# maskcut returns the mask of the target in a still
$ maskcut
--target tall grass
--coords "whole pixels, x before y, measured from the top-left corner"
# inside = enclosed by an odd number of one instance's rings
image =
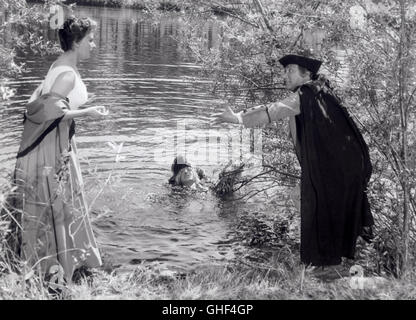
[[[19,276],[15,274],[1,275],[0,280],[0,299],[74,299],[78,300],[107,299],[179,300],[186,299],[209,300],[246,299],[284,300],[295,299],[416,299],[416,288],[415,273],[400,280],[391,279],[382,286],[375,288],[353,289],[347,281],[324,282],[319,280],[307,273],[305,274],[300,266],[293,269],[288,269],[282,266],[268,270],[251,266],[234,264],[222,265],[201,265],[185,274],[163,273],[158,268],[143,264],[130,272],[117,274],[117,272],[108,273],[101,271],[94,272],[92,281],[84,279],[78,284],[69,285],[58,295],[52,295],[42,287],[36,278],[25,281]]]

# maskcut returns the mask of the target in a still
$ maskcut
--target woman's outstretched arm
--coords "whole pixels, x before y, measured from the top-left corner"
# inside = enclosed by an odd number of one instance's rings
[[[63,120],[67,120],[72,119],[77,117],[88,116],[99,117],[108,115],[108,110],[103,106],[95,106],[87,108],[80,110],[67,110],[63,119]]]

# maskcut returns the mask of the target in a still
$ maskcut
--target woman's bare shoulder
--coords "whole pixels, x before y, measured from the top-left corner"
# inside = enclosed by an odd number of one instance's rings
[[[73,72],[69,71],[64,71],[58,75],[54,83],[51,88],[51,91],[55,92],[61,95],[66,97],[73,89],[75,85],[75,75]]]

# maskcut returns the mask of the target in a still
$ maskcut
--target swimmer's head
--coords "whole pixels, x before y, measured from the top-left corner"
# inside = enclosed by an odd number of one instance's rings
[[[169,183],[171,184],[178,185],[192,185],[194,182],[195,178],[194,177],[193,178],[194,174],[191,164],[187,161],[185,157],[181,155],[178,155],[174,160],[172,165],[171,166],[171,170],[173,174],[173,176],[169,179]],[[197,179],[197,174],[196,177]]]
[[[198,174],[195,171],[192,167],[188,166],[183,168],[182,168],[175,177],[175,184],[177,185],[190,187],[191,186],[195,183],[199,182]]]

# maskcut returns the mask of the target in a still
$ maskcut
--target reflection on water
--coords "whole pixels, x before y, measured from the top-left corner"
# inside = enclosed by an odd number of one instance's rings
[[[99,121],[77,120],[77,137],[78,149],[98,240],[103,250],[109,254],[116,263],[126,266],[144,261],[164,261],[171,266],[187,268],[191,265],[211,259],[232,259],[230,231],[235,219],[235,208],[229,204],[219,204],[217,199],[209,193],[202,194],[173,190],[166,184],[170,174],[170,163],[173,159],[174,150],[165,153],[165,162],[154,158],[164,145],[165,139],[176,134],[178,121],[187,121],[185,145],[195,151],[202,148],[205,141],[197,137],[205,137],[209,124],[209,117],[215,110],[215,103],[209,93],[207,80],[198,78],[198,67],[179,50],[173,36],[177,33],[179,20],[175,17],[167,18],[158,24],[143,20],[140,13],[130,10],[83,7],[76,9],[81,16],[90,16],[98,22],[95,55],[80,65],[79,69],[90,93],[94,93],[97,98],[94,104],[108,106],[111,117]],[[29,55],[20,58],[27,64],[27,73],[10,85],[17,90],[16,96],[2,108],[0,139],[1,143],[0,166],[2,178],[12,171],[22,128],[22,113],[27,99],[45,75],[54,57],[34,57]],[[208,46],[216,46],[216,30],[214,25],[206,29]],[[115,151],[108,142],[118,146],[123,143],[117,163]],[[215,167],[203,167],[210,176]],[[47,35],[52,38],[54,34],[48,30]]]

